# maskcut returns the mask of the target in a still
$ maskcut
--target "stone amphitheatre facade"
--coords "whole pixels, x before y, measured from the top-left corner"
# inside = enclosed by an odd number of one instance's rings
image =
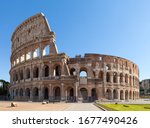
[[[96,100],[134,100],[139,98],[139,70],[137,65],[129,60],[120,57],[107,55],[97,54],[85,54],[83,58],[79,55],[74,58],[70,58],[69,56],[64,53],[58,53],[56,42],[56,38],[55,34],[51,29],[45,16],[41,13],[26,19],[22,24],[17,27],[12,36],[12,43],[11,66],[10,75],[11,81],[11,85],[10,92],[12,100],[35,101],[40,101],[47,100],[51,101],[55,100],[60,101],[66,101],[66,100],[71,102],[84,101],[90,102]]]

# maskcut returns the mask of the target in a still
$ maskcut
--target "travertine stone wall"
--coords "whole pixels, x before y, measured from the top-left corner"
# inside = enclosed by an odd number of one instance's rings
[[[120,57],[107,55],[97,54],[85,54],[83,58],[79,55],[74,58],[71,58],[64,53],[58,53],[56,42],[56,37],[54,32],[52,32],[44,15],[41,13],[29,18],[25,21],[19,26],[17,28],[13,34],[12,39],[12,44],[11,67],[10,73],[11,79],[11,89],[10,87],[11,98],[15,100],[30,100],[35,101],[50,100],[57,100],[61,101],[66,100],[72,102],[79,101],[79,100],[91,102],[97,100],[134,100],[139,98],[139,70],[137,65],[129,60]]]

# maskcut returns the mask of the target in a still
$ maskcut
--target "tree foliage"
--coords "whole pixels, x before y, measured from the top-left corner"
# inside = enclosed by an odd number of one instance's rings
[[[0,86],[0,96],[6,96],[10,93],[9,92],[10,83],[4,80],[0,80],[1,83],[2,81],[3,85],[4,86]]]

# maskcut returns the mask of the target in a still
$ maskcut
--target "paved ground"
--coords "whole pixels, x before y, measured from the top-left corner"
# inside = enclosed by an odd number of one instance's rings
[[[74,103],[72,104],[68,107],[64,110],[66,111],[103,111],[91,103]]]
[[[18,106],[16,107],[10,107],[11,103],[12,102],[4,101],[0,101],[0,111],[100,111],[102,110],[93,105],[93,103],[62,103],[64,102],[58,103],[51,103],[43,105],[42,104],[41,102],[16,102]],[[150,99],[141,99],[137,100],[128,102],[119,102],[117,103],[130,104],[150,104]],[[99,102],[104,104],[107,103],[114,103],[116,102],[109,101],[105,102]]]
[[[12,102],[4,101],[0,101],[0,111],[100,111],[100,109],[95,106],[91,103],[53,103],[55,104],[51,103],[43,105],[42,104],[41,102],[14,102],[19,106],[15,107],[10,107],[11,103]]]

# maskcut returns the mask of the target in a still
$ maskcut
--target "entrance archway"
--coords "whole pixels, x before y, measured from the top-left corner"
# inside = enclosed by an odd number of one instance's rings
[[[67,100],[73,102],[75,100],[74,93],[74,89],[69,87],[66,91]]]
[[[91,91],[92,100],[91,98],[92,102],[93,101],[97,100],[97,97],[96,88],[93,88]]]
[[[17,88],[15,92],[17,92],[15,94],[17,98],[18,95],[18,90]],[[14,90],[13,89],[13,91],[14,91]]]
[[[133,100],[135,100],[135,92],[133,90]]]
[[[55,89],[54,87],[54,100],[60,100],[61,98],[61,96],[60,87],[56,87]]]
[[[113,90],[113,99],[118,99],[117,92],[117,90]]]
[[[110,89],[107,89],[106,92],[106,99],[111,100],[112,100],[112,94]]]
[[[28,87],[25,92],[25,96],[28,98],[30,98],[30,89]]]
[[[124,100],[124,93],[122,89],[120,92],[120,100]]]
[[[44,99],[49,99],[49,90],[46,86],[44,89]]]
[[[70,97],[73,97],[74,96],[74,92],[73,88],[71,89],[70,90]]]
[[[23,94],[23,89],[21,87],[20,91],[20,95],[22,98]]]
[[[39,96],[39,90],[36,86],[33,90],[33,100],[36,100],[34,101],[38,100]]]
[[[87,100],[88,98],[88,93],[87,89],[83,88],[80,89],[81,96],[83,100]]]
[[[125,94],[125,100],[128,100],[128,91],[126,89]]]
[[[130,89],[129,98],[130,99],[132,99],[132,93]]]

